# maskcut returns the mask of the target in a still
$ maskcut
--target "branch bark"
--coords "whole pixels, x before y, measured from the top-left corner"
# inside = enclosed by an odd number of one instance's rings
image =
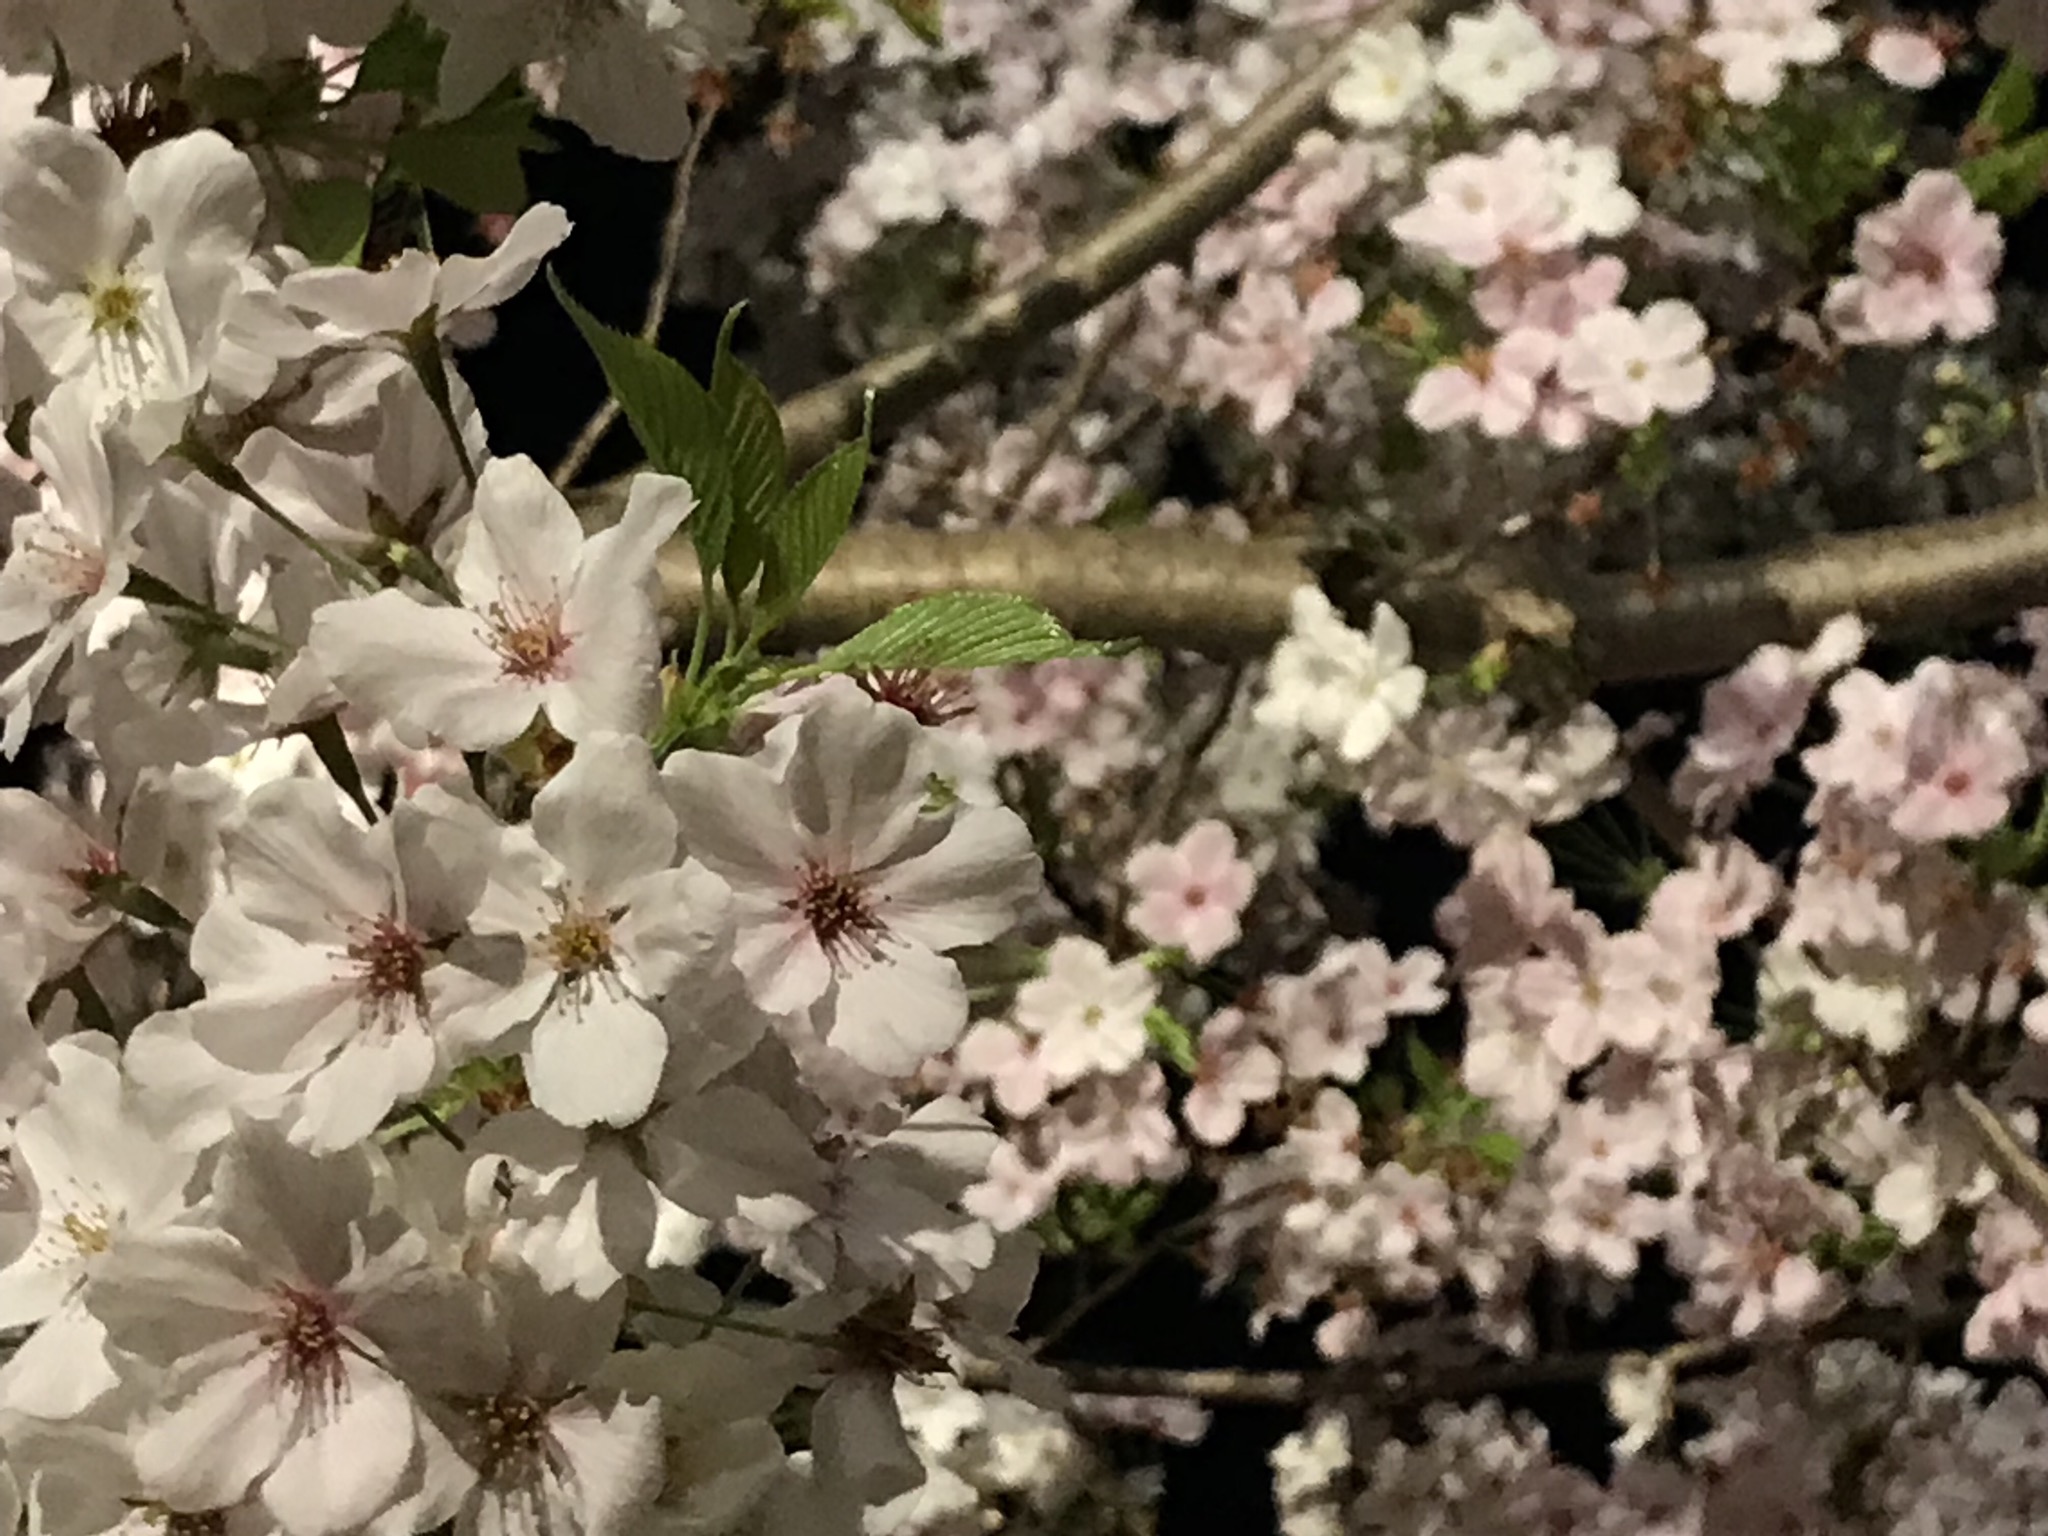
[[[1829,536],[1759,558],[1711,562],[1679,570],[1655,587],[1634,574],[1598,576],[1564,584],[1555,594],[1574,614],[1576,647],[1593,680],[1612,683],[1725,671],[1763,642],[1804,643],[1833,616],[1853,610],[1878,629],[1899,633],[1999,622],[2025,606],[2048,603],[2048,501],[2031,501],[1997,511],[1913,527]],[[952,590],[1012,591],[1042,605],[1084,639],[1125,638],[1232,660],[1262,656],[1286,632],[1291,591],[1314,580],[1303,540],[1273,537],[1235,543],[1183,530],[1074,528],[940,533],[880,526],[850,533],[784,633],[784,644],[805,646],[835,643],[908,601]],[[1454,665],[1486,641],[1485,599],[1475,581],[1456,582],[1398,601],[1425,661]],[[669,621],[686,631],[693,622],[700,587],[691,550],[678,544],[663,553],[662,576]],[[1381,590],[1369,578],[1332,593],[1341,608],[1362,617]]]
[[[1376,1408],[1411,1408],[1434,1402],[1465,1402],[1548,1386],[1596,1384],[1632,1350],[1609,1349],[1477,1364],[1417,1374],[1383,1362],[1365,1361],[1316,1370],[1176,1369],[1046,1361],[1071,1392],[1122,1396],[1161,1396],[1213,1403],[1296,1406],[1363,1391],[1370,1393]],[[1701,1375],[1738,1369],[1772,1348],[1801,1347],[1850,1338],[1905,1344],[1963,1326],[1971,1308],[1959,1307],[1928,1314],[1874,1308],[1846,1313],[1801,1333],[1691,1341],[1676,1367],[1679,1375]],[[1003,1390],[1010,1374],[1001,1364],[975,1364],[961,1373],[965,1384],[978,1390]]]
[[[1389,0],[1366,22],[1327,47],[1191,165],[1166,179],[1070,248],[1050,258],[1014,285],[979,302],[944,331],[788,400],[781,408],[781,424],[792,471],[801,472],[860,429],[866,397],[874,393],[876,431],[886,433],[969,383],[994,374],[1021,352],[1104,303],[1163,261],[1173,261],[1287,163],[1298,140],[1323,117],[1327,94],[1348,66],[1351,40],[1425,10],[1425,0]],[[593,489],[596,500],[623,494],[624,475]]]

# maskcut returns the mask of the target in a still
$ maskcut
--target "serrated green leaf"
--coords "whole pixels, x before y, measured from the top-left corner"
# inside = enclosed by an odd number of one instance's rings
[[[829,671],[855,671],[882,668],[966,669],[1107,654],[1110,646],[1075,639],[1052,615],[1022,597],[1006,593],[964,592],[942,594],[906,604],[821,656],[818,666]]]
[[[525,210],[529,196],[520,151],[547,149],[550,143],[533,129],[534,101],[519,95],[487,101],[460,118],[403,129],[390,140],[389,163],[419,185],[471,211],[481,213],[516,213]]]
[[[349,177],[298,183],[291,187],[284,217],[284,238],[318,266],[353,266],[359,264],[369,227],[374,194],[367,184]]]
[[[687,479],[698,501],[687,526],[705,570],[715,570],[722,564],[732,523],[731,480],[721,423],[709,393],[682,364],[652,345],[603,324],[577,302],[550,269],[549,285],[597,358],[608,385],[656,471]]]
[[[760,596],[764,633],[787,618],[823,568],[847,530],[868,466],[868,446],[864,437],[841,445],[815,467],[788,493],[787,500],[772,515],[764,557]]]
[[[2024,212],[2041,196],[2048,178],[2048,130],[2001,146],[1960,164],[1955,170],[1978,207],[2010,218]]]
[[[723,570],[728,591],[736,600],[758,573],[770,547],[770,524],[784,500],[787,468],[779,408],[761,380],[731,353],[731,335],[743,306],[735,306],[724,319],[715,352],[710,394],[724,429],[732,488],[732,527]]]
[[[429,105],[438,97],[438,77],[447,39],[408,6],[401,8],[382,32],[365,47],[350,91],[351,96],[383,91],[397,92]]]
[[[1988,89],[1972,122],[1972,128],[2001,142],[2009,139],[2032,121],[2037,106],[2037,84],[2033,70],[2017,51],[2008,55],[2003,66]]]

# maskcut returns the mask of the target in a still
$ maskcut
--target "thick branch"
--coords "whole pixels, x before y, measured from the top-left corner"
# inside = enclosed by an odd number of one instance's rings
[[[2048,603],[2048,502],[2031,502],[1994,512],[1906,528],[1825,537],[1765,557],[1707,563],[1678,571],[1658,586],[1632,574],[1586,578],[1558,592],[1575,614],[1577,646],[1591,676],[1605,682],[1705,674],[1729,668],[1763,642],[1803,643],[1836,614],[1853,611],[1880,629],[1901,633],[2001,621],[2028,605]],[[887,527],[855,530],[837,551],[785,635],[792,646],[840,640],[905,602],[955,589],[1012,591],[1041,604],[1086,639],[1133,637],[1158,646],[1235,659],[1263,655],[1286,630],[1290,593],[1311,577],[1300,540],[1267,537],[1238,544],[1183,530],[1074,528],[940,533]],[[1482,598],[1472,586],[1449,581],[1439,589],[1399,600],[1425,660],[1452,665],[1485,640]],[[700,589],[692,553],[681,545],[664,552],[662,572],[671,623],[688,629]],[[1334,595],[1354,615],[1367,613],[1375,591],[1368,582]]]
[[[1113,297],[1159,263],[1179,258],[1204,231],[1226,216],[1287,163],[1298,140],[1323,117],[1327,94],[1348,66],[1350,38],[1391,24],[1422,9],[1425,0],[1387,0],[1367,23],[1332,44],[1187,168],[1167,178],[1072,247],[1050,258],[1014,285],[981,301],[940,334],[878,359],[782,404],[781,423],[792,469],[803,470],[860,430],[865,398],[873,391],[877,431],[885,433],[969,383],[995,374],[1024,350]],[[620,486],[616,480],[597,490],[602,495]]]

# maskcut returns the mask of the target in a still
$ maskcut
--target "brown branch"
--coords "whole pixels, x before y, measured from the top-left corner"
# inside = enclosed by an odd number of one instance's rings
[[[1562,585],[1557,593],[1574,615],[1576,645],[1591,678],[1605,683],[1725,671],[1763,642],[1804,643],[1835,615],[1853,611],[1881,630],[1902,633],[2003,621],[2025,606],[2048,603],[2048,503],[2029,502],[1997,511],[1922,525],[1825,537],[1758,558],[1710,562],[1678,570],[1655,587],[1634,574],[1588,577]],[[1037,602],[1085,639],[1131,638],[1224,659],[1260,657],[1285,633],[1292,590],[1313,580],[1302,540],[1269,536],[1238,544],[1187,530],[1074,528],[940,533],[880,526],[850,534],[783,635],[790,646],[834,643],[911,600],[956,590],[1012,591]],[[1487,641],[1486,598],[1478,578],[1470,576],[1397,601],[1425,661],[1454,666]],[[680,545],[663,554],[662,576],[670,621],[685,630],[693,622],[699,587],[693,555]],[[1377,591],[1368,580],[1334,596],[1354,616],[1366,614]]]
[[[2006,1196],[2022,1209],[2041,1231],[2048,1232],[2048,1171],[2021,1142],[2001,1117],[1967,1086],[1953,1083],[1948,1089]]]
[[[1428,0],[1387,0],[1368,21],[1320,49],[1314,59],[1190,165],[1159,183],[1072,247],[1051,257],[1013,285],[980,301],[941,333],[873,361],[782,404],[781,424],[792,470],[802,471],[860,431],[865,401],[873,393],[876,430],[886,433],[977,379],[993,376],[1028,347],[1095,309],[1162,262],[1176,259],[1287,163],[1298,140],[1322,119],[1329,90],[1347,69],[1352,39],[1423,11]],[[623,495],[624,475],[593,489],[593,499]]]
[[[1066,1362],[1041,1362],[1057,1370],[1069,1391],[1120,1396],[1169,1397],[1215,1403],[1292,1406],[1368,1391],[1376,1408],[1411,1408],[1434,1402],[1465,1402],[1548,1386],[1597,1384],[1633,1350],[1613,1349],[1560,1354],[1523,1361],[1498,1361],[1416,1373],[1369,1360],[1317,1370],[1177,1369]],[[1737,1370],[1773,1348],[1810,1346],[1849,1338],[1902,1343],[1961,1327],[1970,1309],[1961,1307],[1925,1314],[1883,1308],[1846,1313],[1803,1333],[1689,1341],[1673,1363],[1679,1375],[1701,1375]],[[1010,1373],[1001,1365],[977,1362],[960,1373],[965,1384],[978,1390],[1004,1390]]]

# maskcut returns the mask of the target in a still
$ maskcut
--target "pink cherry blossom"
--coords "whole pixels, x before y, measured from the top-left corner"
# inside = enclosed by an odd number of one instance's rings
[[[1877,28],[1865,44],[1865,56],[1872,69],[1893,85],[1912,90],[1924,90],[1938,83],[1946,72],[1946,57],[1938,42],[1926,32],[1905,26],[1890,25]]]
[[[1539,389],[1558,358],[1559,340],[1552,332],[1527,327],[1508,333],[1491,349],[1471,349],[1456,363],[1438,365],[1420,377],[1405,406],[1409,418],[1427,431],[1441,431],[1456,425],[1476,423],[1488,437],[1511,438],[1529,425],[1537,409]]]
[[[1706,325],[1692,306],[1681,300],[1662,300],[1638,314],[1614,307],[1583,318],[1564,344],[1557,363],[1559,383],[1586,396],[1594,414],[1618,425],[1636,428],[1658,413],[1685,414],[1705,404],[1713,388],[1713,367],[1701,351],[1707,339]]]
[[[1248,274],[1213,332],[1198,333],[1189,349],[1182,379],[1210,404],[1231,397],[1247,406],[1251,431],[1263,437],[1285,422],[1314,367],[1320,339],[1353,324],[1362,312],[1363,296],[1356,283],[1345,277],[1330,277],[1305,298],[1290,279],[1278,273],[1261,271]]]
[[[1182,1104],[1182,1118],[1196,1139],[1210,1146],[1227,1146],[1244,1127],[1246,1107],[1277,1097],[1283,1081],[1280,1059],[1260,1040],[1253,1018],[1239,1009],[1226,1008],[1211,1016],[1202,1027],[1196,1080]]]
[[[1824,310],[1839,336],[1847,342],[1903,346],[1923,341],[1938,331],[1957,341],[1979,336],[1992,327],[1997,303],[1990,287],[2002,261],[2003,240],[1997,216],[1977,210],[1963,181],[1951,171],[1927,170],[1915,173],[1899,201],[1861,216],[1853,245],[1858,272],[1835,282],[1829,289]]]
[[[1250,900],[1257,878],[1252,866],[1238,856],[1235,836],[1227,824],[1211,819],[1196,823],[1175,846],[1155,843],[1136,849],[1125,866],[1125,876],[1137,898],[1129,914],[1130,925],[1142,936],[1156,945],[1181,948],[1198,964],[1207,963],[1235,943],[1240,933],[1239,915]]]
[[[1752,106],[1768,105],[1783,90],[1787,65],[1817,65],[1837,56],[1843,39],[1839,26],[1819,14],[1827,0],[1708,0],[1708,27],[1697,39],[1698,50],[1721,65],[1723,89],[1731,99]]]

